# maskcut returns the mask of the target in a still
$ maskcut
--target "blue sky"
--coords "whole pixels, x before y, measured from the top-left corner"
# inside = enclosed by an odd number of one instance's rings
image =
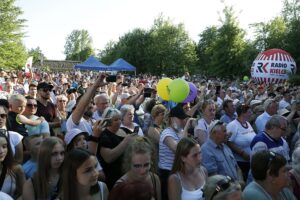
[[[39,46],[47,58],[60,60],[65,58],[63,51],[66,37],[75,29],[87,29],[93,39],[93,47],[96,49],[103,49],[108,42],[112,40],[117,41],[119,37],[135,28],[140,28],[149,29],[153,24],[154,19],[161,13],[166,17],[171,18],[174,24],[184,23],[186,30],[194,41],[198,42],[200,33],[208,26],[213,25],[218,25],[219,13],[221,13],[223,6],[220,0],[153,0],[149,1],[143,0],[16,0],[16,5],[21,7],[24,13],[21,17],[27,20],[24,30],[26,34],[24,41],[25,46],[29,49]],[[249,30],[249,24],[259,22],[265,22],[280,14],[282,4],[282,0],[226,0],[226,5],[232,5],[238,17],[241,27],[248,31],[248,37],[251,37],[251,30]]]

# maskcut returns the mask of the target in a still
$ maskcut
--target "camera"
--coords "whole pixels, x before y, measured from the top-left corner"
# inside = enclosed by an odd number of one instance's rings
[[[70,89],[66,89],[68,90],[66,91],[68,95],[69,95],[76,92],[77,91],[76,88],[68,88]]]
[[[117,76],[115,75],[110,75],[106,77],[106,81],[109,82],[116,82],[117,80]]]

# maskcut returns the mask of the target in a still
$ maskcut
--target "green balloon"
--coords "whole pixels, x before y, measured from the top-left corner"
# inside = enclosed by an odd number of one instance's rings
[[[244,76],[243,79],[243,81],[249,81],[249,77],[248,76]]]
[[[190,89],[188,84],[185,80],[181,79],[174,79],[168,86],[168,88],[170,92],[170,100],[171,100],[177,103],[182,102],[184,101],[189,94]]]

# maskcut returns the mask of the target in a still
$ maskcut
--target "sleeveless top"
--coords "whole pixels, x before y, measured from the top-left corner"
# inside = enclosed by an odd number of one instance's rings
[[[176,173],[176,174],[180,181],[182,191],[181,194],[181,200],[201,200],[205,199],[203,197],[203,193],[202,189],[204,185],[204,184],[199,188],[195,190],[192,191],[188,190],[187,190],[183,187],[181,177],[179,173]]]
[[[13,174],[7,173],[4,180],[1,190],[3,192],[13,197],[15,195],[16,187],[16,178]]]

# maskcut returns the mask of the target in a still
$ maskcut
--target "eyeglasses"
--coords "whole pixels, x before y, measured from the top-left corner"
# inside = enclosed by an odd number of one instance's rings
[[[37,104],[26,104],[27,107],[32,107],[37,108]]]
[[[45,92],[51,92],[52,90],[53,89],[45,88],[42,90]]]
[[[6,118],[7,116],[7,114],[3,113],[1,114],[0,115],[1,118]]]
[[[149,168],[151,164],[150,165],[150,161],[149,163],[141,164],[132,164],[133,167],[137,169],[144,168]]]
[[[274,152],[270,151],[269,152],[269,157],[270,155],[267,167],[267,169],[269,169],[273,160],[276,158],[276,154]]]
[[[224,191],[230,187],[231,183],[232,182],[233,182],[232,178],[228,176],[226,176],[225,179],[223,179],[217,182],[215,190],[210,199],[211,200],[212,200],[214,196],[216,196],[219,192]]]

